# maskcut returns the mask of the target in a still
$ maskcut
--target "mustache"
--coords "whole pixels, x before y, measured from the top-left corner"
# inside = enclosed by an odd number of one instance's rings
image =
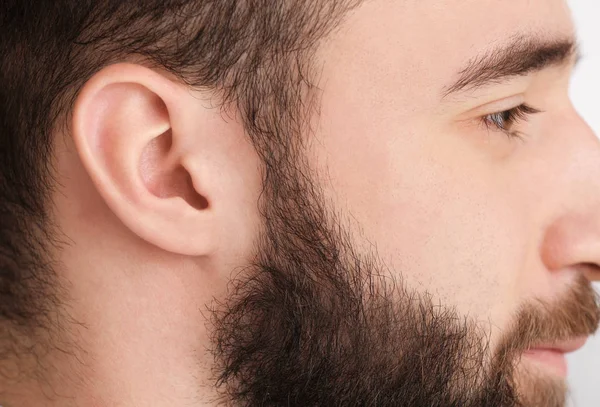
[[[499,354],[502,358],[509,357],[543,343],[552,343],[569,340],[579,337],[592,335],[597,331],[600,324],[600,297],[586,277],[580,275],[564,295],[559,300],[552,302],[537,300],[526,303],[519,310],[513,326],[504,337],[501,342]]]

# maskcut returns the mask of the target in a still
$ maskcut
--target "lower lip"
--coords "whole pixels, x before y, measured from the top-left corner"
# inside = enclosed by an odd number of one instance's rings
[[[524,356],[525,356],[535,361],[548,367],[555,373],[562,377],[566,377],[568,372],[568,368],[566,358],[564,353],[559,351],[546,349],[532,349],[524,352]]]

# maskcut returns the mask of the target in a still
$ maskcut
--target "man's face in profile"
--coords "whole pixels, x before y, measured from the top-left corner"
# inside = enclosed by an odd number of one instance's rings
[[[280,406],[564,406],[566,393],[564,354],[579,349],[599,325],[600,311],[589,280],[600,259],[600,144],[574,110],[568,98],[569,79],[578,55],[569,10],[563,0],[499,1],[369,0],[348,12],[338,26],[320,41],[311,57],[315,83],[304,99],[311,114],[281,123],[282,130],[300,122],[294,143],[283,154],[266,157],[251,147],[236,112],[224,116],[163,72],[154,73],[133,63],[100,73],[88,82],[74,107],[72,131],[59,133],[55,149],[60,186],[54,197],[56,222],[68,240],[58,255],[57,273],[67,290],[65,312],[75,324],[67,330],[65,343],[75,344],[77,358],[51,356],[57,371],[51,380],[56,405],[209,405]],[[30,384],[37,394],[47,394],[44,385]],[[74,404],[59,404],[65,395]]]
[[[225,375],[240,398],[257,404],[289,394],[294,403],[310,405],[352,405],[561,406],[565,399],[565,353],[578,349],[598,325],[598,308],[589,281],[583,278],[584,248],[600,235],[585,219],[594,215],[590,191],[583,161],[596,168],[597,141],[572,108],[567,96],[569,78],[577,57],[569,13],[563,1],[514,2],[508,7],[494,1],[434,2],[373,1],[357,9],[322,46],[317,55],[321,70],[319,113],[306,137],[305,161],[295,170],[310,178],[292,201],[271,208],[271,223],[256,268],[236,282],[233,300],[217,335]],[[286,181],[279,182],[281,196],[289,193]]]

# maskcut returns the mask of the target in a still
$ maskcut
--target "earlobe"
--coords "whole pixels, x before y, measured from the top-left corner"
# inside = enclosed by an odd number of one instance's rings
[[[124,225],[144,240],[167,251],[194,256],[206,255],[210,252],[215,230],[215,218],[210,206],[210,190],[202,190],[203,179],[208,179],[210,174],[203,174],[201,165],[193,174],[185,164],[190,152],[185,149],[192,124],[184,122],[189,115],[181,114],[181,110],[190,109],[189,94],[185,88],[156,72],[138,65],[118,64],[106,68],[98,73],[85,85],[77,99],[73,114],[72,133],[79,157],[103,199]]]

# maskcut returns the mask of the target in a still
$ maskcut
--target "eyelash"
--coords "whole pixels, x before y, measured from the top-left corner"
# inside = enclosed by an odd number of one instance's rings
[[[500,131],[511,139],[515,139],[524,140],[524,135],[520,132],[511,130],[512,127],[519,122],[523,121],[527,121],[530,116],[542,112],[526,104],[523,104],[508,110],[487,115],[482,117],[482,122],[489,130],[493,125],[494,129]]]

